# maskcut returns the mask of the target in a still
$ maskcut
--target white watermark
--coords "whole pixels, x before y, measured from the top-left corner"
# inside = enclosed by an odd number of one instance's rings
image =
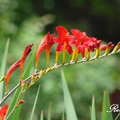
[[[109,109],[109,110],[106,111],[108,112],[120,112],[119,105],[117,104],[112,104]]]

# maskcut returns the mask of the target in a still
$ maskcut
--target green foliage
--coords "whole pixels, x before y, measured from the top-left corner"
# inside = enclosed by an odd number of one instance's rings
[[[103,100],[103,104],[102,109],[103,107],[102,112],[102,116],[101,120],[113,120],[112,113],[110,112],[106,112],[109,110],[110,106],[109,96],[107,92],[108,91],[104,91]]]
[[[41,113],[40,120],[41,120],[45,119],[43,117],[43,111],[41,111]]]
[[[64,96],[63,94],[64,100],[64,104],[67,117],[67,120],[77,120],[77,118],[75,110],[71,96],[69,92],[69,90],[67,86],[66,80],[64,74],[63,70],[61,73],[62,77],[62,82],[63,92]]]
[[[95,103],[95,99],[93,95],[92,101],[92,105],[90,113],[91,113],[90,116],[91,116],[91,120],[96,120],[96,116]]]
[[[21,92],[21,87],[19,87],[16,91],[12,100],[9,108],[8,114],[9,116],[9,113],[10,115],[9,119],[10,120],[18,119],[19,117],[20,112],[21,110],[21,106],[18,107],[17,110],[11,114],[10,113],[11,113],[11,112],[14,108],[17,109],[14,107],[16,107],[17,102],[21,99],[24,99],[25,93],[22,93],[22,96],[21,94],[22,90]],[[34,58],[36,49],[36,47],[32,53],[32,55],[30,59],[28,64],[27,65],[26,69],[23,75],[23,78],[25,78],[29,76],[34,62]]]
[[[33,108],[31,113],[30,120],[33,120],[33,116],[35,111],[36,105],[37,102],[40,89],[40,84],[38,88],[38,89],[34,103]]]
[[[4,76],[5,72],[6,64],[8,52],[9,42],[10,40],[8,38],[8,40],[5,47],[5,51],[3,55],[4,56],[0,58],[3,58],[1,63],[0,72],[0,78],[2,78]],[[3,87],[4,89],[4,85],[3,82],[0,82],[0,99],[1,101],[3,97],[3,93],[4,91],[2,90],[4,90]]]

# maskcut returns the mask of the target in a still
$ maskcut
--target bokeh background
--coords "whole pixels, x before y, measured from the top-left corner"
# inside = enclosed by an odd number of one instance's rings
[[[115,45],[120,39],[120,0],[0,0],[0,56],[1,54],[0,61],[1,61],[6,42],[9,37],[10,39],[10,44],[8,57],[7,62],[7,70],[11,64],[18,60],[22,53],[24,49],[27,45],[32,43],[39,44],[44,35],[49,31],[52,33],[56,33],[55,28],[56,26],[61,25],[65,27],[70,31],[71,28],[76,28],[86,32],[89,36],[93,36],[106,42],[112,41]],[[89,106],[91,105],[91,99],[94,94],[96,98],[96,108],[97,112],[98,120],[100,119],[103,92],[106,88],[110,94],[111,103],[120,103],[120,81],[120,54],[115,55],[87,63],[79,64],[62,68],[64,70],[67,81],[72,97],[74,103],[78,118],[81,120],[89,120],[90,118]],[[39,84],[41,84],[41,89],[34,117],[34,120],[38,120],[40,115],[41,110],[43,110],[46,118],[49,106],[52,101],[52,120],[60,120],[62,115],[63,107],[63,98],[61,78],[61,70],[59,69],[52,72],[42,78],[36,85],[32,86],[26,94],[25,101],[26,101],[22,108],[20,120],[29,120],[29,117],[35,97],[37,90]],[[19,72],[11,76],[10,89],[19,81]],[[46,67],[45,58],[45,53],[43,53],[39,65],[40,69]],[[55,59],[55,51],[54,47],[51,51],[51,63],[53,66]]]

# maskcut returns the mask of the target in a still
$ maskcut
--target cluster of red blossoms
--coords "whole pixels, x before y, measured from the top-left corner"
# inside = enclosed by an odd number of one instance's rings
[[[42,52],[42,51],[46,50],[47,66],[49,66],[49,63],[50,49],[55,43],[57,43],[56,52],[56,58],[55,62],[57,63],[58,61],[58,57],[60,52],[62,51],[63,53],[63,64],[65,61],[65,55],[66,51],[70,54],[72,54],[72,61],[77,60],[78,58],[78,54],[80,54],[81,53],[83,58],[88,56],[89,58],[90,56],[89,52],[94,52],[96,49],[97,53],[97,57],[98,56],[100,51],[108,49],[108,51],[114,47],[114,43],[113,45],[112,42],[108,43],[108,45],[104,45],[100,46],[100,45],[102,41],[101,40],[97,40],[97,38],[93,37],[88,37],[85,32],[81,32],[80,30],[76,29],[71,29],[71,34],[69,33],[67,29],[62,26],[58,26],[57,28],[56,26],[57,33],[58,31],[58,36],[56,37],[55,38],[53,33],[51,36],[49,32],[46,36],[45,36],[40,44],[36,53],[36,68],[38,67],[38,63],[40,55]]]
[[[92,37],[88,37],[85,32],[81,32],[80,30],[76,29],[71,29],[71,34],[69,33],[67,29],[62,26],[58,26],[57,28],[56,26],[57,33],[58,31],[58,36],[53,35],[55,34],[50,34],[50,32],[47,33],[47,34],[42,40],[37,49],[35,59],[36,57],[36,70],[38,67],[39,59],[42,52],[45,51],[46,51],[46,55],[47,67],[49,67],[50,55],[50,50],[53,45],[57,43],[56,52],[55,64],[56,63],[58,63],[59,53],[62,52],[63,52],[63,63],[65,63],[66,50],[69,54],[73,55],[72,56],[71,60],[74,61],[78,60],[78,55],[81,54],[82,56],[82,58],[90,58],[90,52],[92,52],[96,51],[96,57],[98,57],[101,50],[106,50],[106,54],[108,54],[110,50],[114,47],[114,43],[113,45],[112,42],[111,42],[106,45],[101,45],[101,42],[103,41],[96,39],[98,38]],[[11,66],[7,72],[5,77],[6,85],[6,91],[8,91],[8,85],[11,74],[18,68],[20,68],[20,77],[22,76],[22,72],[25,61],[30,52],[33,45],[34,44],[29,44],[25,49],[21,58]],[[114,51],[117,51],[120,47],[120,43],[118,43],[118,44],[114,49]]]

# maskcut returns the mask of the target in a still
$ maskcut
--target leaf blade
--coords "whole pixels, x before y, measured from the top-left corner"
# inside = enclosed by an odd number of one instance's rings
[[[4,52],[2,61],[0,71],[0,78],[4,76],[5,72],[6,64],[7,59],[8,51],[10,40],[11,39],[8,39],[5,47],[5,51]],[[0,82],[0,100],[2,100],[3,96],[3,92],[4,82],[2,82],[4,81]]]
[[[68,88],[64,74],[64,73],[65,72],[61,71],[62,81],[63,90],[64,98],[65,107],[66,115],[68,120],[77,120],[77,116],[75,110],[71,96]]]
[[[33,116],[34,114],[37,101],[40,89],[40,84],[38,88],[38,89],[34,103],[33,108],[31,113],[30,120],[33,120]]]
[[[92,101],[91,114],[91,120],[96,120],[96,119],[95,106],[95,99],[93,95]]]
[[[104,91],[103,100],[103,105],[102,109],[103,107],[102,112],[102,116],[101,120],[113,120],[112,113],[110,112],[106,112],[109,110],[110,104],[109,96],[107,91]]]

